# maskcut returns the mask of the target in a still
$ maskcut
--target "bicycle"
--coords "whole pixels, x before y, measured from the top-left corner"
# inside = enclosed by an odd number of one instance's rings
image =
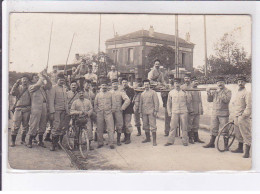
[[[87,120],[87,116],[85,115],[73,114],[72,117],[72,125],[70,125],[66,132],[66,136],[68,148],[71,150],[75,150],[78,147],[80,151],[82,157],[86,159],[90,150],[90,143],[88,135],[88,132],[86,128]]]
[[[229,122],[222,128],[217,137],[217,148],[220,152],[224,152],[225,151],[231,147],[235,139],[234,129],[235,131],[234,125],[234,121],[230,122]],[[225,141],[224,143],[225,139],[227,142],[227,148],[225,148]]]

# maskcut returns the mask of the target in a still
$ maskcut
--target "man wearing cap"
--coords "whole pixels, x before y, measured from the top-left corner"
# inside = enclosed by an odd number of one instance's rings
[[[91,80],[89,81],[93,82],[97,83],[97,76],[94,72],[93,74],[93,69],[92,65],[89,65],[88,68],[88,72],[89,73],[85,74],[84,78],[85,76],[85,80]]]
[[[129,88],[128,79],[126,78],[122,78],[122,84],[123,90],[126,94],[130,100],[130,104],[127,106],[125,110],[123,110],[123,117],[124,125],[123,129],[125,137],[125,144],[127,144],[131,143],[131,135],[132,131],[133,131],[131,122],[132,116],[132,115],[134,112],[133,108],[134,104],[133,100],[135,93],[134,89],[130,87]]]
[[[170,128],[171,117],[168,114],[167,108],[167,104],[168,96],[169,92],[161,92],[162,102],[163,100],[163,106],[165,109],[165,128],[164,133],[165,131],[165,136],[169,136]],[[174,75],[172,74],[169,75],[169,79],[168,81],[169,85],[167,85],[167,89],[171,91],[173,88],[174,90]]]
[[[203,115],[203,108],[202,103],[201,92],[199,91],[192,91],[190,92],[192,97],[191,105],[193,108],[193,112],[189,115],[190,117],[191,125],[191,129],[190,134],[191,132],[191,137],[194,137],[194,142],[202,143],[206,143],[205,142],[200,140],[199,138],[199,134],[198,134],[200,119],[200,115]],[[195,77],[193,77],[192,80],[192,88],[197,89],[199,84],[198,79]]]
[[[13,128],[11,130],[11,147],[15,146],[16,137],[18,133],[18,131],[22,123],[22,128],[21,135],[22,133],[21,142],[23,145],[25,142],[26,135],[28,131],[29,127],[29,122],[31,107],[31,101],[30,94],[28,90],[29,83],[29,79],[28,75],[23,75],[20,79],[19,78],[13,86],[10,93],[11,95],[16,97],[16,104],[14,108],[13,124]]]
[[[229,120],[229,103],[231,99],[232,94],[230,90],[225,87],[225,81],[223,77],[219,77],[218,79],[217,77],[217,85],[218,89],[213,91],[212,90],[211,88],[207,88],[207,101],[209,102],[213,102],[213,108],[211,118],[211,137],[210,142],[206,145],[202,147],[206,148],[214,148],[215,146],[215,140],[220,128],[222,128]],[[228,139],[224,137],[224,142],[226,152],[228,149]]]
[[[150,89],[150,80],[144,80],[143,82],[145,89],[145,91],[141,93],[140,99],[139,112],[141,116],[143,123],[143,130],[145,131],[146,139],[141,143],[146,143],[151,141],[150,136],[150,131],[152,131],[153,141],[153,146],[155,146],[157,145],[156,140],[156,134],[157,128],[156,123],[156,119],[159,109],[159,100],[156,92],[155,91]]]
[[[243,153],[243,144],[245,144],[245,154],[242,156],[245,158],[249,158],[250,152],[251,143],[252,139],[251,134],[251,115],[252,109],[251,96],[251,92],[247,91],[245,87],[246,82],[246,78],[242,76],[239,76],[237,80],[238,88],[239,86],[238,91],[236,96],[234,105],[235,107],[235,116],[234,120],[235,130],[235,135],[239,143],[237,149],[232,151],[234,153]]]
[[[42,147],[45,147],[43,141],[43,134],[45,133],[47,122],[47,117],[49,110],[48,103],[48,96],[46,92],[46,91],[51,89],[52,85],[50,78],[47,75],[47,69],[44,69],[44,71],[40,73],[39,72],[39,76],[35,76],[34,82],[29,86],[29,90],[31,97],[31,113],[29,123],[29,141],[27,145],[28,148],[32,148],[32,141],[34,137],[38,134],[38,136],[39,140],[38,145]],[[46,83],[43,82],[46,80]]]
[[[104,145],[103,140],[103,135],[105,124],[107,129],[108,135],[108,143],[111,149],[115,148],[113,144],[114,138],[114,125],[113,114],[111,113],[114,113],[116,109],[115,97],[113,96],[111,92],[107,91],[107,80],[101,79],[100,82],[101,83],[101,87],[100,92],[96,95],[94,103],[94,109],[97,115],[97,132],[98,148],[100,148]]]
[[[135,95],[133,100],[134,104],[134,108],[133,106],[134,112],[134,117],[135,125],[137,128],[137,132],[138,130],[137,136],[141,136],[141,120],[139,111],[139,107],[141,92],[139,92],[135,91]],[[142,87],[142,78],[138,78],[136,79],[137,83],[136,87],[139,88],[137,87]]]
[[[62,143],[63,137],[66,131],[64,130],[66,129],[65,122],[66,115],[69,114],[68,103],[68,99],[66,90],[64,86],[65,81],[65,77],[63,73],[59,73],[57,77],[57,85],[53,86],[51,90],[50,91],[50,112],[51,116],[53,119],[53,130],[51,131],[52,135],[52,145],[50,149],[51,151],[55,151],[56,145],[57,147],[59,140],[61,144]]]
[[[112,71],[108,72],[107,77],[110,79],[108,80],[118,79],[118,77],[120,74],[120,72],[116,71],[116,69],[114,65],[111,66],[111,70]]]
[[[188,73],[184,75],[184,82],[185,82],[182,86],[181,84],[181,89],[186,92],[186,94],[191,100],[187,105],[188,107],[188,119],[187,117],[188,121],[188,131],[189,143],[194,144],[194,137],[192,131],[191,133],[192,123],[192,119],[191,121],[192,117],[192,116],[190,115],[194,113],[190,112],[192,104],[192,99],[192,95],[190,91],[185,91],[192,88],[191,81],[191,74]]]
[[[115,99],[115,109],[116,107],[114,114],[113,113],[114,117],[115,125],[117,133],[117,145],[120,146],[121,144],[120,139],[123,127],[123,111],[128,107],[130,103],[130,99],[128,97],[125,92],[118,90],[118,81],[119,80],[116,79],[112,80],[112,90],[111,92]]]
[[[173,145],[175,140],[176,131],[178,127],[180,120],[182,132],[182,141],[184,146],[188,146],[188,134],[187,136],[188,128],[187,124],[188,110],[188,104],[190,103],[190,99],[188,95],[181,89],[180,85],[181,79],[179,78],[175,78],[174,81],[174,89],[170,91],[168,96],[167,103],[167,109],[168,113],[171,118],[171,125],[170,123],[171,128],[167,143],[166,142],[165,146]]]
[[[82,59],[81,58],[79,54],[77,52],[75,55],[75,58],[73,62],[75,64],[80,64]]]
[[[163,73],[160,70],[160,60],[158,59],[157,58],[154,62],[154,66],[152,70],[148,73],[148,79],[149,79],[151,83],[155,83],[159,82],[160,83],[165,84],[163,77]]]
[[[84,87],[84,83],[85,79],[84,75],[88,73],[88,68],[86,64],[86,60],[84,59],[82,59],[80,65],[79,64],[76,70],[72,75],[71,78],[74,79],[78,80],[77,82],[80,89],[82,90]]]

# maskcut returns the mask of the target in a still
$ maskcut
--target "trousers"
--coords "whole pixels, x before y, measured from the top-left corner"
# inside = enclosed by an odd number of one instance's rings
[[[165,128],[164,132],[167,133],[171,132],[170,131],[170,127],[171,117],[168,115],[167,108],[165,108]]]
[[[151,132],[156,132],[157,130],[156,121],[156,117],[152,114],[143,114],[142,117],[143,125],[143,129],[145,132],[149,132],[151,129]]]
[[[234,121],[235,135],[237,139],[240,143],[244,143],[250,146],[251,146],[252,137],[251,136],[251,119],[248,117],[238,116],[240,117],[235,117]]]
[[[174,144],[176,133],[177,127],[178,129],[179,122],[180,120],[182,132],[182,139],[183,143],[188,143],[188,131],[187,122],[188,114],[186,113],[172,113],[171,122],[170,124],[171,128],[170,133],[168,139],[168,143]]]
[[[222,116],[212,115],[211,118],[211,134],[215,136],[217,136],[219,132],[219,128],[222,129],[226,123],[228,123],[229,120],[229,116]]]
[[[105,124],[106,126],[106,127],[108,135],[108,143],[109,145],[113,145],[114,137],[114,122],[112,112],[111,113],[107,113],[104,111],[100,111],[98,112],[97,113],[97,137],[98,145],[103,145],[103,135]]]
[[[128,134],[131,134],[133,130],[132,123],[131,125],[132,114],[123,114],[124,122],[123,131]]]
[[[65,110],[63,111],[55,111],[54,116],[53,126],[53,130],[51,131],[52,135],[56,136],[65,135],[66,131],[66,112]]]
[[[123,125],[123,115],[122,111],[118,110],[114,112],[113,115],[115,123],[116,130],[118,133],[122,133]]]
[[[46,103],[43,103],[42,106],[42,110],[32,108],[31,113],[30,119],[29,122],[29,132],[28,134],[33,136],[38,135],[36,134],[43,135],[45,133],[47,121],[47,107]]]
[[[191,131],[194,132],[198,132],[200,120],[200,115],[198,114],[193,114],[195,115],[190,115],[189,117],[191,124]]]
[[[11,130],[11,135],[17,135],[20,127],[22,123],[21,135],[26,135],[28,131],[29,127],[30,111],[31,110],[25,109],[20,109],[16,108],[13,117],[13,128]]]
[[[135,113],[134,111],[134,116],[135,126],[137,127],[141,127],[141,121],[140,114],[137,110]]]

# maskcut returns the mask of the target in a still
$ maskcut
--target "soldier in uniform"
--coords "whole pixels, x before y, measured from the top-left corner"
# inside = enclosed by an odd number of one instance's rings
[[[107,76],[111,82],[113,79],[118,79],[118,76],[120,76],[120,72],[116,71],[116,69],[114,65],[111,66],[111,70],[112,71],[108,72]]]
[[[130,103],[130,99],[128,97],[125,92],[119,90],[118,87],[118,81],[119,80],[115,79],[113,80],[112,81],[112,90],[111,92],[112,94],[115,98],[115,106],[116,108],[114,113],[113,113],[115,125],[117,133],[117,145],[120,146],[121,144],[120,139],[123,128],[123,111],[128,107]]]
[[[191,106],[193,107],[193,111],[191,115],[190,114],[191,128],[190,134],[191,132],[191,137],[194,137],[194,142],[202,143],[206,143],[205,142],[200,140],[199,138],[199,134],[198,134],[200,119],[200,115],[203,115],[203,108],[202,103],[201,92],[199,91],[192,91],[190,92],[192,97]],[[197,86],[200,84],[195,76],[192,80],[192,88],[197,89]]]
[[[133,107],[134,105],[133,100],[135,93],[134,89],[130,87],[129,88],[128,79],[126,78],[122,78],[122,84],[123,90],[126,94],[130,100],[130,103],[124,111],[123,109],[123,116],[124,126],[123,128],[125,136],[125,144],[127,144],[131,143],[131,135],[132,131],[133,131],[131,122],[132,116],[132,115],[134,112]]]
[[[51,80],[50,79],[47,74],[47,69],[44,70],[44,71],[39,74],[35,80],[36,82],[29,86],[29,90],[31,97],[31,113],[29,123],[29,141],[27,145],[28,148],[32,148],[32,143],[33,137],[35,137],[38,133],[38,136],[39,140],[38,145],[42,147],[46,147],[45,146],[43,142],[43,134],[45,133],[47,121],[47,117],[49,110],[48,103],[48,96],[46,92],[46,90],[50,90],[52,86]],[[45,85],[44,80],[46,80],[46,84]]]
[[[13,123],[13,127],[11,131],[11,147],[14,147],[19,128],[21,128],[20,127],[22,123],[22,128],[21,135],[22,133],[21,139],[21,143],[24,144],[25,142],[26,135],[28,131],[29,127],[29,122],[31,107],[31,101],[30,94],[28,90],[29,84],[29,79],[28,75],[23,75],[20,79],[19,78],[13,86],[10,93],[11,95],[16,97],[16,105],[14,108]]]
[[[149,79],[151,83],[159,83],[157,82],[164,84],[165,84],[164,77],[163,79],[163,74],[160,70],[160,61],[161,60],[158,59],[154,60],[154,66],[152,70],[148,73],[148,79]]]
[[[156,134],[157,128],[156,123],[156,119],[159,109],[159,100],[157,94],[154,90],[150,89],[150,80],[144,80],[143,82],[145,89],[145,91],[141,93],[140,99],[139,112],[141,116],[143,123],[143,130],[145,131],[146,139],[141,143],[146,143],[151,141],[150,136],[150,131],[152,131],[153,141],[153,146],[155,146],[157,145],[156,140]]]
[[[107,91],[107,80],[101,80],[101,87],[100,92],[96,95],[94,103],[94,109],[97,115],[97,132],[98,148],[100,148],[104,145],[103,140],[103,135],[105,124],[107,129],[108,135],[108,143],[111,149],[115,148],[113,144],[114,138],[114,125],[113,114],[111,114],[115,112],[116,106],[115,99],[111,92]]]
[[[238,87],[238,92],[235,99],[235,117],[234,121],[235,129],[235,135],[239,143],[237,149],[231,151],[234,153],[243,153],[243,144],[245,144],[245,154],[242,156],[245,158],[249,158],[249,156],[252,138],[251,135],[251,114],[252,110],[251,99],[251,92],[247,91],[245,87],[246,82],[246,78],[242,76],[241,76],[237,78],[239,89]]]
[[[84,78],[85,76],[85,80],[90,80],[92,82],[97,83],[97,76],[94,72],[93,74],[93,69],[92,65],[89,65],[88,68],[88,72],[89,73],[85,74]]]
[[[220,128],[222,128],[229,120],[229,103],[231,99],[232,94],[230,90],[225,87],[225,81],[223,77],[219,77],[218,79],[217,77],[217,85],[218,89],[216,91],[212,91],[209,87],[207,90],[207,101],[209,102],[213,102],[213,109],[211,119],[211,137],[210,142],[206,145],[202,147],[206,148],[214,148],[215,146],[215,140]],[[225,149],[228,150],[228,139],[224,138]]]
[[[183,146],[188,146],[188,134],[187,136],[188,128],[187,123],[188,116],[189,108],[193,109],[187,105],[190,103],[190,98],[186,93],[186,92],[181,89],[180,85],[181,79],[179,78],[175,78],[174,80],[174,84],[175,88],[169,92],[168,98],[167,101],[167,107],[168,113],[171,118],[171,125],[170,123],[171,128],[169,137],[167,142],[165,146],[173,145],[175,140],[176,131],[178,127],[179,123],[179,119],[181,123],[182,135]]]
[[[52,145],[50,149],[50,151],[55,151],[55,149],[59,141],[62,143],[63,137],[65,133],[66,126],[64,125],[66,124],[65,119],[67,114],[69,114],[68,103],[68,99],[66,90],[64,86],[65,81],[65,77],[63,73],[59,73],[57,76],[57,85],[53,86],[51,90],[50,91],[50,111],[51,117],[53,120],[53,130],[51,131],[52,135]]]
[[[191,93],[190,91],[186,91],[187,89],[191,89],[192,88],[191,81],[191,74],[188,73],[184,75],[184,82],[185,82],[182,86],[181,84],[181,89],[185,91],[186,92],[186,96],[187,94],[191,100],[187,105],[188,106],[188,110],[191,110],[192,102],[192,98]],[[188,112],[188,131],[189,143],[194,144],[194,138],[193,134],[194,135],[191,131],[192,125],[192,116],[190,115],[194,114],[192,112]]]
[[[134,117],[135,125],[137,128],[137,132],[138,130],[137,136],[141,136],[141,120],[139,111],[139,107],[141,92],[135,92],[135,95],[133,100],[134,104],[134,108],[133,106],[134,112]],[[137,78],[137,87],[142,87],[142,78]]]

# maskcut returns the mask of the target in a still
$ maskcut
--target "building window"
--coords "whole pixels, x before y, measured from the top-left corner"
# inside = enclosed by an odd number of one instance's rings
[[[117,64],[118,62],[118,50],[117,49],[113,49],[114,59],[114,63]]]
[[[185,59],[185,55],[187,54],[183,53],[182,54],[182,67],[185,67],[185,61],[186,63]]]
[[[134,58],[133,52],[133,48],[129,48],[128,51],[128,64],[133,64]]]

